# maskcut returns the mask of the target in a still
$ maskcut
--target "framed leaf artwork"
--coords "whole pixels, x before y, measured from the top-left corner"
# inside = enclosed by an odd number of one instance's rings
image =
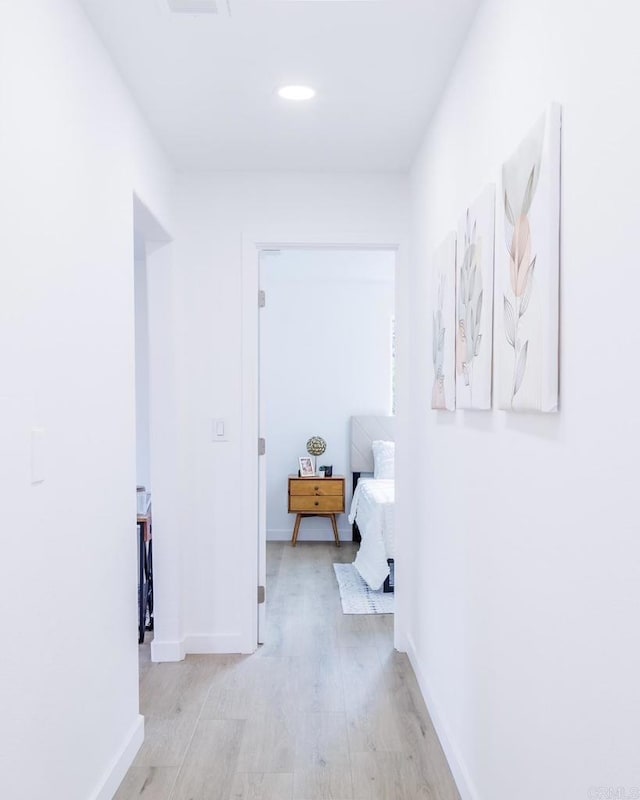
[[[434,410],[455,410],[455,288],[456,242],[455,233],[450,233],[436,252],[433,259],[432,292],[432,346],[433,380],[431,406]]]
[[[465,212],[458,227],[456,271],[456,408],[487,410],[491,409],[493,359],[492,355],[495,214],[495,187],[491,184]]]
[[[558,408],[560,220],[561,107],[554,103],[538,121],[502,169],[499,207],[501,212],[497,240],[495,287],[495,329],[496,384],[499,408],[514,411],[556,412]]]

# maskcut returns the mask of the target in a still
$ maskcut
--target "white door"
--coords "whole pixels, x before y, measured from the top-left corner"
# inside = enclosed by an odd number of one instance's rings
[[[266,593],[266,497],[266,468],[267,456],[266,452],[258,456],[258,582],[260,587],[265,587]],[[265,438],[265,399],[263,395],[263,367],[262,350],[263,320],[265,309],[260,302],[258,332],[258,361],[259,365],[258,374],[259,420],[259,435],[261,443]],[[264,643],[265,639],[266,617],[266,597],[259,598],[258,613],[258,644]],[[261,280],[263,271],[263,257],[260,253],[259,275]]]

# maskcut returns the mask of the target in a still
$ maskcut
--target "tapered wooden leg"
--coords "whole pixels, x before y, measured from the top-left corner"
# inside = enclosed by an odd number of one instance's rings
[[[331,519],[335,540],[337,547],[340,547],[340,540],[339,535],[336,518],[336,514],[331,514]]]
[[[301,514],[297,514],[293,532],[292,541],[292,546],[296,546],[297,542],[300,525],[301,519],[302,518]]]

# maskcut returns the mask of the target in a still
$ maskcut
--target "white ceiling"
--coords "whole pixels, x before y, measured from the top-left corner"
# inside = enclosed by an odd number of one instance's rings
[[[393,171],[409,167],[480,0],[233,0],[218,2],[221,14],[170,14],[166,0],[80,0],[124,77],[155,134],[178,167],[238,170],[285,170]],[[307,103],[292,103],[279,99],[274,90],[289,83],[308,83],[317,89],[317,98]]]

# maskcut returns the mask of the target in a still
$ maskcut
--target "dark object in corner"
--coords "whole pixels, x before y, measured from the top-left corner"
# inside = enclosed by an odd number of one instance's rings
[[[354,521],[352,528],[352,541],[357,543],[361,542],[361,535],[356,522]],[[361,473],[359,472],[352,472],[352,490],[354,495],[357,487],[357,486]]]
[[[394,559],[386,559],[390,569],[390,574],[385,580],[383,586],[383,593],[393,593],[395,588],[395,578]]]

